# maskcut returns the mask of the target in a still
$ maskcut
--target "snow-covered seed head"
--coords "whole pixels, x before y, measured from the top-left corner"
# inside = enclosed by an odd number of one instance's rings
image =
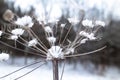
[[[84,31],[82,31],[78,34],[81,36],[83,36],[89,39],[90,40],[95,40],[96,38],[94,35],[94,33],[88,33]]]
[[[0,55],[0,61],[5,61],[9,59],[9,54],[5,53],[2,52]]]
[[[88,38],[84,38],[86,39],[82,39],[80,42],[80,44],[82,44],[86,43],[87,40],[88,42]]]
[[[88,39],[93,40],[97,39],[94,35],[94,33],[90,33],[88,37],[87,35]]]
[[[7,9],[4,13],[3,15],[3,19],[6,21],[11,22],[13,20],[14,16],[14,14],[11,10]]]
[[[68,18],[68,21],[71,23],[75,24],[79,23],[79,20],[75,18]]]
[[[47,59],[52,59],[56,58],[61,59],[63,58],[63,54],[62,49],[60,46],[52,46],[49,50],[48,48]]]
[[[16,40],[18,39],[18,36],[16,35],[11,35],[9,39]]]
[[[24,30],[20,28],[17,28],[13,30],[10,32],[14,35],[18,35],[19,36],[23,34],[24,32]]]
[[[66,24],[61,24],[61,27],[64,28]]]
[[[97,25],[103,26],[104,27],[105,26],[105,22],[98,20],[96,20],[95,23]]]
[[[37,39],[33,39],[28,42],[28,46],[33,46],[37,45],[38,42]]]
[[[49,27],[51,26],[45,26],[44,28],[45,32],[50,33],[52,33],[53,32],[51,28]]]
[[[54,44],[56,42],[56,38],[54,37],[48,37],[47,40],[52,44]]]
[[[32,27],[34,23],[32,22],[32,18],[29,16],[25,16],[21,18],[16,19],[18,20],[14,22],[18,25],[24,26],[23,27],[25,26],[30,27]]]
[[[68,50],[67,48],[65,52],[64,52],[66,55],[73,54],[75,49],[73,48],[68,48]]]
[[[3,32],[1,30],[0,33],[0,37],[1,37]]]
[[[93,20],[91,20],[86,19],[82,21],[82,25],[85,26],[89,26],[87,27],[93,28],[94,26],[93,22],[91,21]]]

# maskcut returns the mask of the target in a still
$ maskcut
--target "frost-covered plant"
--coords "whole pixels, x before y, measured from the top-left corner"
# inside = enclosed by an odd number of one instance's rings
[[[62,59],[66,59],[68,57],[72,57],[85,55],[93,53],[101,50],[105,48],[106,47],[103,47],[99,49],[93,51],[80,54],[74,54],[78,52],[76,52],[76,48],[82,44],[84,44],[87,42],[85,41],[96,40],[100,40],[99,35],[96,35],[96,30],[92,28],[96,27],[96,25],[103,27],[105,26],[105,24],[104,22],[99,20],[94,22],[91,20],[86,19],[84,20],[80,20],[72,18],[68,18],[67,21],[68,22],[62,23],[61,22],[56,20],[58,22],[52,23],[51,23],[52,25],[45,24],[42,22],[33,22],[31,17],[29,16],[25,16],[21,18],[16,19],[18,20],[13,22],[15,23],[13,24],[20,26],[17,28],[11,29],[7,32],[0,32],[0,37],[2,34],[3,33],[8,36],[7,40],[11,39],[14,40],[24,46],[28,48],[37,52],[37,53],[26,51],[27,52],[36,55],[44,57],[46,61],[52,61],[54,66],[54,80],[58,80],[58,72],[55,71],[58,70],[58,61]],[[74,27],[75,25],[79,23],[83,25],[82,26],[85,28],[81,30],[81,26],[79,24],[78,28],[79,27],[75,32]],[[18,50],[23,51],[22,49],[19,49],[15,46],[13,46],[9,44],[6,44],[12,47],[13,47]],[[29,39],[24,38],[24,35],[27,35]],[[41,29],[43,32],[42,34],[38,33],[40,32]],[[48,42],[49,46],[49,47],[45,44]],[[44,37],[44,39],[40,38],[43,37]],[[21,41],[17,40],[20,39],[21,39]],[[37,24],[37,25],[34,24],[38,23]],[[47,42],[43,42],[46,41],[48,41]],[[27,34],[24,34],[25,33]],[[69,38],[70,37],[72,38]]]

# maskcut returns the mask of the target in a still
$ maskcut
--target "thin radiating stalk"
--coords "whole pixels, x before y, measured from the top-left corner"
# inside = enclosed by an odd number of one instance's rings
[[[60,34],[59,44],[58,42],[59,46],[61,41],[63,30],[64,28],[62,26],[62,29],[60,33]]]
[[[47,49],[46,46],[43,46],[44,45],[34,32],[29,28],[26,29],[29,34],[32,38],[37,38],[38,41],[40,41],[38,42],[38,45],[44,49],[45,51],[47,51]],[[31,33],[32,32],[32,33]],[[24,39],[23,39],[24,40]],[[28,42],[27,43],[28,43]],[[40,43],[39,42],[40,42]],[[41,43],[41,44],[40,44]],[[43,44],[43,45],[42,44]]]
[[[46,52],[36,46],[32,46],[34,47],[39,51],[44,53],[45,55],[46,53]],[[28,41],[27,41],[21,37],[19,38],[21,39],[26,43],[28,43]],[[27,45],[26,44],[26,46],[27,46]]]
[[[17,80],[29,74],[37,69],[45,64],[47,62],[45,62],[43,63],[37,67],[26,73],[19,77],[13,80]]]
[[[40,53],[40,51],[36,49],[29,47],[23,43],[17,40],[17,42],[28,48],[37,52]]]
[[[102,50],[106,48],[108,46],[104,46],[104,47],[97,49],[96,50],[84,53],[71,55],[65,56],[66,58],[69,57],[75,57],[82,56],[94,53]]]
[[[34,36],[35,37],[36,37],[41,44],[39,44],[46,52],[48,49],[38,37],[32,30],[33,29],[29,29]]]
[[[47,55],[48,50],[47,52],[46,52],[36,46],[34,46],[34,47],[44,54]]]
[[[62,71],[61,75],[60,80],[62,80],[64,72],[65,66],[65,59],[64,61]]]
[[[62,45],[63,45],[68,35],[69,34],[72,27],[72,23],[68,31],[67,30],[67,34],[66,34],[64,39],[61,44]]]
[[[46,60],[42,61],[38,61],[27,65],[23,67],[12,72],[8,74],[1,77],[0,78],[1,79],[11,75],[21,70],[31,66],[37,64],[41,62],[45,62]]]
[[[30,52],[17,48],[14,47],[4,42],[0,41],[0,43],[9,47],[15,49],[19,51],[25,52],[31,54],[39,56],[46,58],[46,56],[41,54],[38,54]]]
[[[38,52],[40,52],[40,51],[33,48],[31,48],[26,45],[23,43],[17,40],[15,40],[15,48],[17,48],[16,41],[25,46],[26,47],[28,47],[30,49],[34,50]],[[27,41],[20,36],[18,37],[21,39],[26,43],[28,43],[28,41]],[[6,34],[10,36],[12,35],[12,34],[4,32],[4,34]]]

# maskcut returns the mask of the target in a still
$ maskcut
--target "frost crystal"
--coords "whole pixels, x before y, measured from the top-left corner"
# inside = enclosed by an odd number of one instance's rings
[[[98,20],[94,22],[96,23],[94,24],[99,25],[104,27],[105,26],[105,22]]]
[[[19,39],[18,38],[18,36],[14,35],[10,36],[10,39],[15,40]]]
[[[47,39],[50,43],[54,44],[56,42],[56,38],[54,37],[48,37]]]
[[[32,18],[29,16],[25,16],[21,18],[18,18],[16,22],[15,23],[19,25],[24,26],[32,27],[33,25]]]
[[[86,38],[84,39],[82,39],[80,43],[82,44],[87,43],[85,42],[89,39]]]
[[[17,29],[12,30],[12,32],[11,33],[15,35],[22,35],[24,32],[24,30],[19,28]]]
[[[68,18],[68,21],[71,23],[76,24],[80,21],[78,19],[74,18]]]
[[[44,28],[47,33],[52,33],[53,32],[51,28],[49,27],[51,26],[48,26],[44,27]]]
[[[84,31],[82,31],[78,34],[85,37],[86,37],[91,40],[95,40],[96,38],[93,33],[88,33]]]
[[[65,24],[61,24],[61,27],[64,28],[65,26]]]
[[[47,59],[58,58],[63,58],[63,54],[62,49],[60,46],[53,46],[49,49],[48,50],[48,54],[47,52],[48,56],[47,54]]]
[[[1,31],[0,31],[0,35],[1,37],[3,32]]]
[[[1,53],[0,56],[0,61],[5,61],[9,59],[9,54],[3,53]]]
[[[87,26],[93,28],[94,26],[91,20],[86,19],[82,21],[82,25],[85,26]]]
[[[68,48],[64,53],[68,55],[72,53],[73,54],[75,49],[73,48]]]
[[[34,39],[28,42],[28,46],[34,46],[38,43],[37,39]]]

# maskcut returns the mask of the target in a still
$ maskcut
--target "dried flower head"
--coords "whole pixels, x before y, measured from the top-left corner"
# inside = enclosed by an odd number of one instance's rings
[[[28,46],[34,46],[38,43],[37,39],[33,39],[28,42]]]
[[[82,21],[82,25],[85,26],[89,26],[87,27],[93,28],[94,26],[93,22],[91,21],[93,20],[91,20],[86,19]]]
[[[4,13],[3,15],[3,19],[6,21],[10,22],[13,21],[14,15],[14,14],[11,10],[7,9]]]
[[[32,27],[33,25],[32,18],[29,16],[25,16],[21,18],[16,19],[18,20],[16,21],[15,22],[15,23],[24,27],[27,26],[28,27]]]
[[[18,35],[19,36],[23,34],[24,32],[24,30],[20,28],[15,28],[17,29],[14,29],[10,32],[14,35]]]

